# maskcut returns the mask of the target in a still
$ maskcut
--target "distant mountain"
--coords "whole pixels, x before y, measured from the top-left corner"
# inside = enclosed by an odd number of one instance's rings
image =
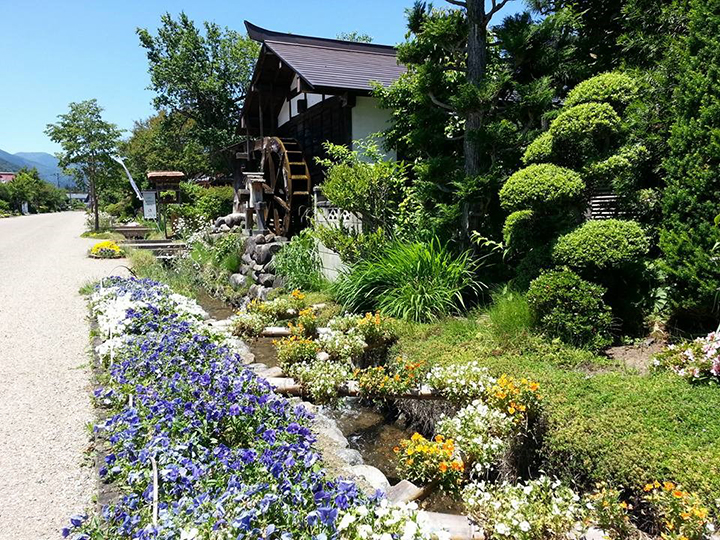
[[[15,154],[11,154],[0,149],[0,170],[17,171],[23,167],[32,168],[36,168],[41,178],[50,183],[61,187],[72,188],[76,185],[74,178],[64,174],[58,165],[58,161],[56,157],[50,154],[42,152],[19,152]]]

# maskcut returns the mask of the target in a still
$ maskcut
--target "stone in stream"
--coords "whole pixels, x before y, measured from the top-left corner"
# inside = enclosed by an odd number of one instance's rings
[[[364,464],[362,456],[359,451],[354,449],[349,448],[345,448],[339,450],[335,452],[336,456],[343,461],[347,462],[350,465],[360,465]]]
[[[246,280],[246,276],[241,273],[232,274],[229,280],[231,286],[238,288],[244,287]]]
[[[417,486],[408,480],[402,480],[397,484],[390,487],[387,492],[388,501],[395,503],[404,503],[416,500],[424,493],[425,489]]]
[[[258,264],[262,265],[268,262],[272,257],[276,253],[282,248],[283,244],[277,243],[272,243],[270,244],[264,244],[259,246],[255,249],[253,258]]]
[[[263,273],[258,275],[257,281],[259,284],[265,287],[272,287],[274,280],[274,274]]]
[[[373,488],[377,490],[387,491],[389,489],[390,485],[385,475],[377,468],[367,465],[355,465],[348,469],[353,476],[361,477]]]

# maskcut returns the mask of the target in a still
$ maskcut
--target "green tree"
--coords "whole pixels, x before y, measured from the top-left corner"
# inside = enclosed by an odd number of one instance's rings
[[[545,115],[553,109],[567,86],[578,79],[578,66],[573,60],[578,28],[577,17],[567,10],[535,22],[528,12],[506,18],[500,25],[485,30],[487,34],[485,77],[477,84],[469,82],[467,46],[469,27],[466,10],[432,9],[421,2],[408,11],[408,32],[406,41],[398,47],[398,59],[409,69],[392,87],[375,89],[381,104],[392,111],[392,125],[385,133],[388,145],[397,148],[400,155],[413,165],[414,178],[411,190],[414,206],[421,209],[431,233],[444,237],[469,235],[469,229],[482,230],[485,236],[499,237],[503,217],[497,203],[497,193],[505,179],[515,170],[525,147],[546,123]],[[480,158],[480,170],[468,176],[465,158],[469,144]],[[482,125],[467,130],[466,114],[481,111]]]
[[[660,235],[660,245],[671,290],[671,298],[676,314],[701,320],[718,316],[717,290],[720,283],[720,270],[714,260],[713,247],[720,239],[720,230],[713,225],[720,206],[720,144],[718,140],[720,127],[720,0],[695,0],[690,3],[688,36],[678,42],[679,81],[674,96],[674,121],[669,142],[670,151],[664,164],[667,171],[667,186],[663,195],[663,218]]]
[[[36,169],[21,168],[14,180],[4,186],[4,193],[0,193],[0,198],[5,198],[11,207],[19,212],[24,202],[28,203],[29,211],[38,213],[62,210],[67,206],[67,194],[65,190],[56,187],[41,179]]]
[[[114,124],[102,119],[103,108],[93,99],[80,102],[72,102],[69,106],[69,113],[58,115],[58,123],[48,124],[45,132],[52,141],[61,145],[63,151],[58,153],[59,165],[67,169],[68,174],[73,174],[79,182],[87,182],[94,213],[95,231],[99,230],[99,201],[101,193],[116,184],[120,178],[117,164],[111,158],[117,151],[122,131]]]
[[[208,21],[203,24],[204,34],[185,13],[181,12],[176,21],[169,13],[161,17],[162,25],[154,36],[146,29],[138,28],[137,32],[142,46],[146,50],[151,78],[150,88],[155,92],[154,105],[159,110],[166,110],[169,118],[176,119],[178,115],[194,122],[191,132],[195,141],[208,152],[220,149],[232,143],[237,134],[240,118],[240,113],[259,51],[259,45],[246,36]]]
[[[336,35],[336,39],[347,41],[357,42],[364,43],[369,43],[373,42],[373,37],[365,33],[361,33],[357,31],[352,31],[350,32],[341,32]]]

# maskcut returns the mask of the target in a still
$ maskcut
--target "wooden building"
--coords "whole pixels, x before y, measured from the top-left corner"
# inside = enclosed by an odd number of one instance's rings
[[[323,155],[322,143],[326,141],[346,145],[387,128],[391,112],[377,108],[377,99],[371,96],[371,80],[387,86],[396,80],[406,69],[396,61],[396,50],[392,46],[295,35],[265,30],[245,21],[248,35],[262,45],[242,114],[242,126],[250,137],[277,136],[296,140],[302,149],[314,183],[321,181],[321,173],[315,163],[314,157]]]

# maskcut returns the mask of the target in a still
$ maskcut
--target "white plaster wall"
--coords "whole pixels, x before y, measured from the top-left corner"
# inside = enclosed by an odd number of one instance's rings
[[[353,141],[366,138],[371,135],[385,130],[390,126],[389,122],[391,118],[391,110],[381,109],[377,106],[377,99],[373,97],[357,97],[355,107],[353,107],[351,113],[352,131],[351,135]],[[396,152],[392,150],[384,155],[386,160],[396,160]]]
[[[308,94],[300,94],[294,97],[290,100],[285,100],[278,115],[278,127],[288,122],[293,117],[297,116],[298,113],[297,102],[307,96],[307,109],[322,101],[324,97],[327,98],[331,96],[324,96],[321,94],[306,93]]]

